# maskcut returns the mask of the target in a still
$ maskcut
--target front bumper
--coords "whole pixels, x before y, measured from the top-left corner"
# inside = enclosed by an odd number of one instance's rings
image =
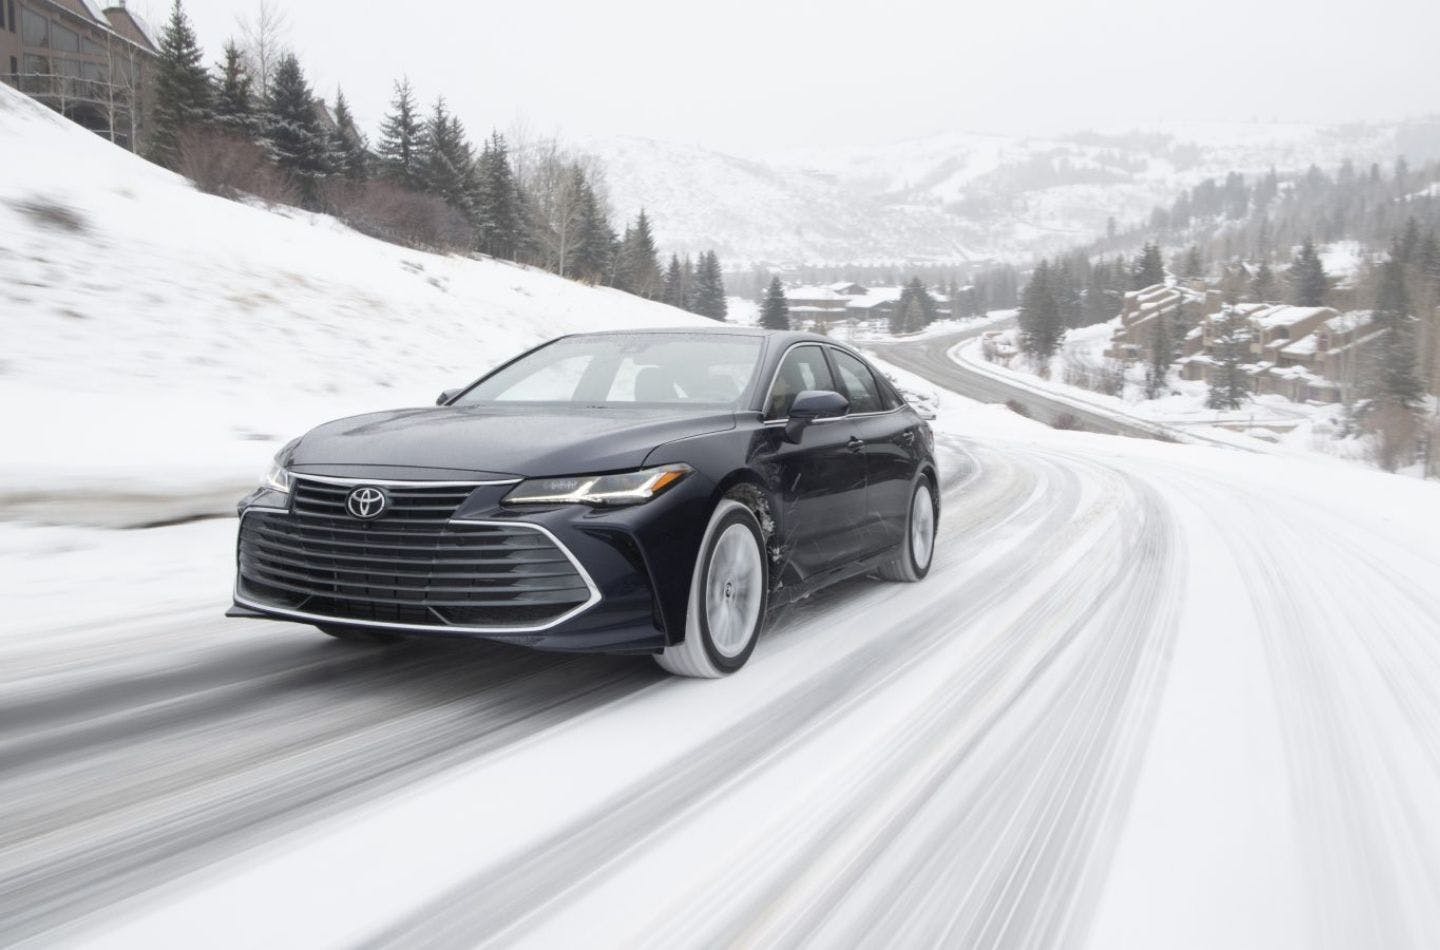
[[[437,616],[420,623],[362,617],[327,609],[325,598],[288,593],[283,598],[265,584],[245,557],[246,518],[300,518],[287,495],[260,490],[241,503],[241,539],[237,546],[237,571],[232,615],[256,615],[305,623],[361,627],[411,636],[486,639],[544,650],[615,653],[652,653],[677,640],[682,633],[691,574],[701,538],[711,488],[698,473],[650,503],[627,508],[595,509],[580,505],[505,507],[500,504],[511,485],[477,485],[450,517],[450,525],[530,532],[549,539],[569,559],[583,579],[589,596],[560,615],[531,623],[495,625],[444,621]],[[385,480],[363,482],[384,488]]]

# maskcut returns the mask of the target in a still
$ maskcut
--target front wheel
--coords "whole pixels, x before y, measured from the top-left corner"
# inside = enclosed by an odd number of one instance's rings
[[[692,579],[684,642],[664,649],[655,659],[662,668],[675,675],[704,678],[720,678],[741,668],[753,652],[765,615],[768,597],[768,580],[764,541],[760,524],[749,506],[728,498],[718,505],[705,532]]]
[[[934,498],[929,480],[922,476],[913,489],[912,500],[908,510],[904,542],[894,559],[880,568],[878,574],[886,580],[904,582],[918,582],[928,574],[933,558],[937,521]]]

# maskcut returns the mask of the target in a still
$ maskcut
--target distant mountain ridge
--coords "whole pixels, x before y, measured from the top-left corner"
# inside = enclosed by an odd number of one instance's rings
[[[1402,153],[1412,164],[1440,158],[1440,118],[1393,123],[1344,125],[1176,122],[1130,130],[1087,131],[1058,137],[1026,137],[954,132],[882,145],[795,149],[768,156],[739,156],[699,146],[628,137],[589,139],[581,147],[605,161],[614,210],[624,219],[646,205],[664,250],[688,254],[714,247],[728,266],[754,264],[936,263],[1026,259],[1087,241],[1103,232],[1111,216],[1123,226],[1146,218],[1155,205],[1168,205],[1180,190],[1229,172],[1298,171],[1315,164],[1330,172],[1347,158],[1364,168],[1374,161],[1388,166]]]

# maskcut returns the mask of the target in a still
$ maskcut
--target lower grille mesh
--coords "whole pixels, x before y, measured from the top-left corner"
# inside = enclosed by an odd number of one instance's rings
[[[448,519],[469,492],[460,491],[458,499],[441,496],[439,489],[391,491],[386,515],[369,522],[328,513],[334,505],[314,501],[297,486],[294,512],[250,511],[242,520],[239,544],[239,572],[243,589],[250,598],[282,608],[334,618],[433,626],[530,627],[552,621],[586,603],[592,594],[585,580],[562,550],[545,533],[526,526],[451,524]]]

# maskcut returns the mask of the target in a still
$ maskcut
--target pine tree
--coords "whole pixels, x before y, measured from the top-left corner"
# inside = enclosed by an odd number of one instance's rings
[[[220,76],[214,98],[214,118],[217,126],[231,135],[249,140],[258,137],[259,129],[251,78],[245,66],[243,54],[232,40],[224,48],[224,60],[220,65]]]
[[[1418,257],[1419,266],[1424,279],[1429,283],[1432,296],[1440,297],[1440,239],[1435,230],[1431,230],[1427,235],[1421,246]]]
[[[342,91],[338,91],[334,113],[336,124],[334,150],[337,156],[337,169],[353,182],[368,180],[371,157],[366,139],[358,128]]]
[[[1239,410],[1249,396],[1249,378],[1244,369],[1245,357],[1249,347],[1250,331],[1246,320],[1230,307],[1226,307],[1218,319],[1219,325],[1213,347],[1216,364],[1212,371],[1207,394],[1206,407],[1222,410]]]
[[[408,78],[404,78],[395,84],[390,112],[382,122],[378,152],[386,177],[406,187],[418,190],[421,186],[421,162],[424,149],[424,127],[420,118]]]
[[[1097,266],[1092,269],[1084,295],[1084,311],[1086,324],[1091,325],[1105,322],[1117,315],[1118,309],[1113,299],[1108,286],[1105,266]]]
[[[1268,302],[1274,300],[1276,293],[1276,281],[1275,276],[1268,263],[1262,262],[1251,281],[1251,297],[1257,302]]]
[[[1141,255],[1137,257],[1132,270],[1132,290],[1141,290],[1156,285],[1165,283],[1165,273],[1164,264],[1159,245],[1146,243]]]
[[[1408,218],[1404,234],[1399,240],[1399,260],[1406,265],[1418,262],[1422,244],[1422,239],[1419,224],[1414,216]]]
[[[790,323],[788,305],[782,284],[779,277],[775,275],[770,283],[763,302],[761,312],[761,326],[767,329],[776,330],[790,330]]]
[[[155,71],[151,137],[149,143],[149,155],[152,161],[174,169],[179,159],[178,148],[179,136],[187,129],[207,125],[213,118],[213,102],[211,81],[203,62],[203,54],[180,0],[175,0],[170,19],[162,33],[159,56]]]
[[[1270,222],[1268,217],[1261,220],[1256,239],[1255,257],[1263,263],[1269,263],[1274,257],[1274,240]]]
[[[1324,307],[1330,288],[1330,280],[1324,269],[1313,240],[1306,238],[1300,252],[1288,275],[1291,289],[1291,303],[1297,306],[1312,307]]]
[[[294,54],[289,52],[278,61],[263,119],[264,144],[272,161],[292,178],[299,189],[303,206],[318,207],[321,182],[330,174],[330,140],[320,122],[313,93]]]
[[[575,245],[572,256],[572,274],[576,279],[599,283],[611,272],[616,251],[615,236],[594,189],[582,175],[579,211]]]
[[[688,309],[685,290],[681,265],[678,255],[672,254],[665,276],[661,298],[662,303],[682,309]]]
[[[1199,279],[1205,277],[1205,269],[1203,256],[1198,246],[1192,245],[1186,253],[1184,267],[1184,276],[1189,279]]]
[[[1156,315],[1154,327],[1151,334],[1149,360],[1146,373],[1145,394],[1147,399],[1156,399],[1168,392],[1168,374],[1175,357],[1174,346],[1168,316],[1162,312]]]
[[[477,187],[473,150],[468,141],[462,123],[448,111],[444,98],[439,97],[426,124],[419,156],[419,183],[424,191],[437,197],[471,221],[474,216],[473,195]]]
[[[617,285],[620,289],[648,299],[657,299],[662,292],[663,278],[653,236],[646,212],[642,208],[634,225],[627,228],[619,250],[619,259],[617,263]]]
[[[714,250],[702,252],[694,277],[694,285],[692,307],[695,313],[723,323],[727,318],[728,307],[720,262]]]
[[[1381,266],[1373,318],[1376,328],[1385,331],[1378,345],[1373,347],[1367,392],[1377,409],[1392,408],[1410,410],[1418,409],[1424,399],[1424,389],[1416,369],[1415,321],[1407,288],[1403,261],[1397,253]]]
[[[518,259],[523,229],[522,197],[511,166],[506,141],[498,132],[493,132],[481,152],[478,164],[477,189],[474,199],[478,249],[497,258]],[[581,279],[598,280],[609,270],[610,247],[614,237],[592,191],[588,196],[576,270]]]
[[[1020,330],[1020,349],[1035,360],[1043,375],[1048,373],[1049,362],[1058,348],[1066,332],[1054,291],[1056,281],[1054,269],[1047,260],[1042,260],[1036,268],[1023,293],[1018,319]]]

